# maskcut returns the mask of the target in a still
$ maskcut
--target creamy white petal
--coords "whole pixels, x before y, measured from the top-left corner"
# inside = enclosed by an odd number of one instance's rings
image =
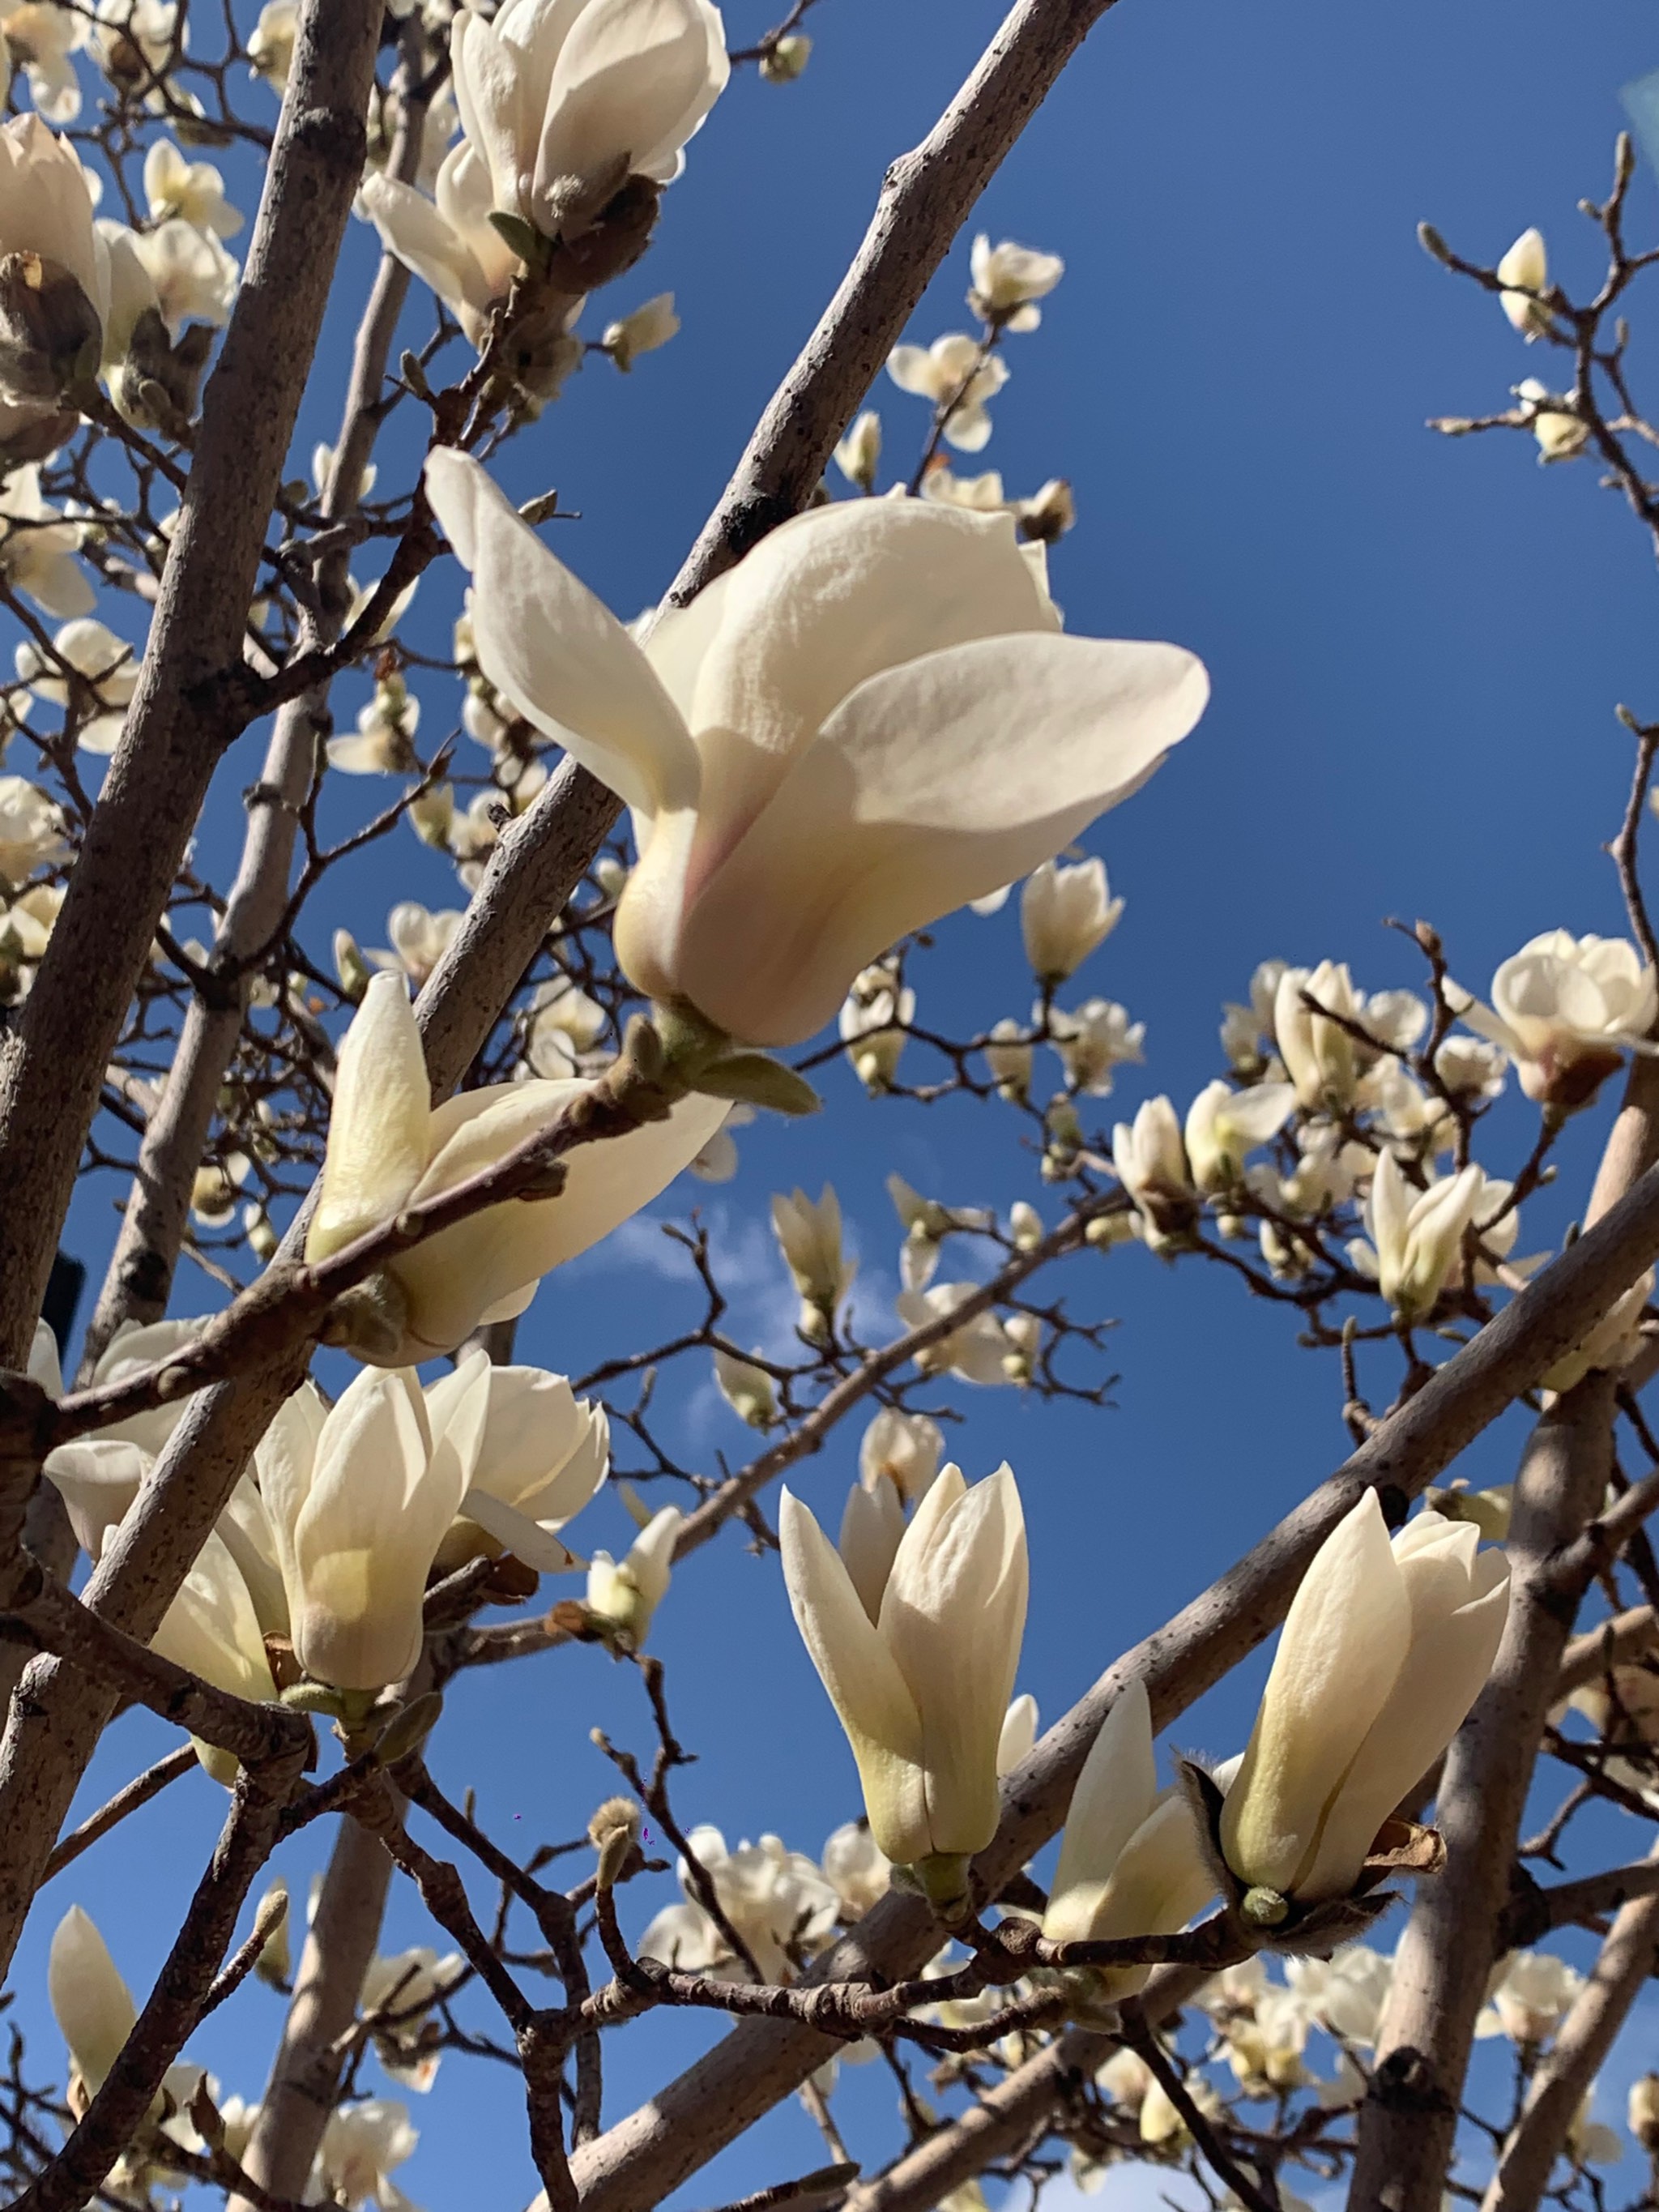
[[[319,1204],[307,1237],[307,1259],[322,1260],[394,1215],[417,1185],[428,1158],[429,1086],[420,1038],[403,975],[383,973],[373,977],[340,1048]]]
[[[562,745],[628,803],[647,811],[694,803],[698,787],[696,757],[688,732],[644,654],[601,602],[543,544],[480,465],[469,457],[441,450],[428,459],[424,477],[433,507],[459,557],[474,576],[472,621],[478,660],[489,679],[532,725]]]

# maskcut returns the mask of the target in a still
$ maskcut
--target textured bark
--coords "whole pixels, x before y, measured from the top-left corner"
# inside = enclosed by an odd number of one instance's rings
[[[262,547],[333,277],[337,250],[364,159],[366,110],[381,16],[380,0],[307,0],[239,299],[204,398],[188,483],[166,564],[137,691],[32,992],[0,1042],[0,1361],[22,1367],[102,1082],[226,735],[203,702],[212,678],[238,665]]]
[[[1454,2142],[1462,2087],[1491,1969],[1499,1952],[1517,1841],[1535,1759],[1587,1572],[1565,1582],[1559,1563],[1603,1498],[1611,1466],[1614,1377],[1595,1372],[1556,1404],[1536,1425],[1516,1485],[1509,1548],[1512,1577],[1509,1620],[1490,1680],[1449,1751],[1436,1814],[1448,1850],[1444,1873],[1424,1885],[1396,1954],[1395,1978],[1371,2087],[1362,2112],[1349,2206],[1361,2212],[1438,2212]]]

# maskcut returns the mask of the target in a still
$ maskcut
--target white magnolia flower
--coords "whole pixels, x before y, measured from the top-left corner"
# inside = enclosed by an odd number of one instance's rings
[[[1583,1976],[1564,1960],[1552,1954],[1523,1950],[1510,1954],[1498,1963],[1488,1988],[1486,2004],[1478,2020],[1474,2033],[1483,2040],[1502,2034],[1518,2045],[1536,2047],[1548,2042],[1583,1985]]]
[[[340,1049],[320,1196],[307,1241],[307,1258],[316,1262],[400,1212],[466,1180],[552,1122],[589,1087],[581,1081],[532,1081],[482,1086],[432,1109],[422,1045],[402,976],[374,976]],[[695,1096],[678,1103],[668,1119],[572,1151],[566,1184],[558,1197],[489,1206],[386,1261],[381,1289],[390,1327],[362,1353],[389,1366],[453,1349],[482,1322],[514,1317],[526,1310],[542,1275],[587,1249],[659,1194],[721,1121],[726,1103]]]
[[[1530,343],[1550,329],[1550,313],[1539,300],[1528,295],[1543,293],[1549,286],[1546,241],[1537,228],[1529,228],[1516,239],[1497,264],[1496,274],[1501,285],[1510,288],[1499,293],[1499,304],[1510,324]]]
[[[1062,867],[1052,860],[1044,863],[1028,878],[1021,898],[1021,926],[1027,959],[1040,981],[1049,985],[1065,981],[1112,932],[1123,912],[1124,900],[1110,897],[1105,865],[1097,856],[1078,865]]]
[[[313,2174],[310,2194],[348,2208],[374,2203],[382,2212],[416,2212],[388,2177],[414,2153],[419,2133],[410,2124],[406,2106],[394,2100],[373,2100],[337,2107],[327,2119]]]
[[[58,1924],[52,1940],[47,1968],[48,1992],[52,2011],[67,2045],[74,2072],[87,2096],[95,2093],[110,2072],[137,2019],[137,2007],[96,1925],[79,1905],[72,1905]]]
[[[597,194],[608,200],[629,173],[666,185],[684,167],[683,147],[700,127],[730,75],[720,15],[703,0],[581,0],[554,9],[541,0],[507,0],[490,21],[469,5],[457,13],[451,43],[454,88],[464,136],[439,167],[433,202],[410,186],[373,171],[362,180],[362,200],[388,246],[454,308],[476,343],[491,308],[524,265],[489,221],[492,212],[515,218],[550,239]]]
[[[80,749],[95,755],[112,754],[124,726],[125,710],[137,689],[138,657],[132,647],[95,618],[81,617],[63,625],[52,638],[52,658],[31,640],[18,644],[15,656],[17,675],[39,698],[62,708],[70,706],[72,686],[59,665],[71,669],[82,683],[74,686],[75,702],[83,712],[75,734]]]
[[[999,1737],[996,1761],[998,1778],[1006,1778],[1022,1764],[1035,1747],[1040,1723],[1039,1707],[1035,1697],[1026,1692],[1010,1702]]]
[[[937,339],[929,348],[901,343],[888,356],[888,374],[901,390],[927,399],[936,409],[948,408],[943,432],[945,441],[962,452],[976,453],[983,449],[992,435],[992,422],[985,403],[1006,385],[1010,373],[1000,353],[986,353],[978,340],[964,333],[951,333]]]
[[[328,739],[327,754],[331,765],[344,773],[356,775],[410,772],[418,766],[411,743],[419,722],[420,704],[399,677],[379,682],[368,703],[357,713],[356,734]]]
[[[299,0],[265,0],[246,47],[252,74],[265,80],[279,94],[285,89],[291,68],[298,25]]]
[[[40,495],[39,465],[31,464],[9,471],[0,484],[0,571],[9,583],[54,618],[70,619],[88,615],[96,601],[93,586],[74,557],[84,541],[82,525],[68,520]]]
[[[1650,2073],[1638,2078],[1631,2087],[1628,2094],[1626,2113],[1628,2128],[1632,2136],[1642,2148],[1650,2152],[1659,2148],[1659,2076]]]
[[[763,1432],[771,1427],[778,1418],[776,1391],[771,1375],[764,1369],[716,1346],[713,1354],[714,1376],[720,1393],[744,1422]]]
[[[1626,1046],[1643,1049],[1659,1009],[1655,975],[1629,941],[1556,930],[1540,934],[1499,966],[1492,980],[1491,1008],[1460,993],[1458,1010],[1466,1024],[1508,1053],[1527,1097],[1569,1111],[1587,1104],[1606,1077],[1618,1067]]]
[[[1576,1347],[1555,1363],[1540,1379],[1543,1387],[1560,1394],[1570,1389],[1595,1369],[1619,1371],[1627,1365],[1641,1345],[1643,1316],[1655,1288],[1655,1271],[1650,1268],[1620,1297]]]
[[[988,1033],[991,1040],[984,1048],[984,1058],[1000,1096],[1017,1102],[1028,1097],[1034,1064],[1033,1046],[1024,1041],[1020,1024],[1007,1017],[1000,1018]]]
[[[1133,1200],[1150,1246],[1153,1249],[1191,1227],[1196,1215],[1197,1203],[1179,1119],[1168,1096],[1159,1095],[1142,1103],[1132,1124],[1116,1123],[1113,1139],[1113,1164],[1119,1180]]]
[[[1587,445],[1590,434],[1589,425],[1571,410],[1571,404],[1536,378],[1527,378],[1515,387],[1516,396],[1531,411],[1528,421],[1539,448],[1540,465],[1560,462],[1575,458]]]
[[[434,453],[427,465],[428,491],[448,536],[475,578],[479,656],[495,687],[631,805],[641,850],[616,916],[617,954],[631,981],[659,1001],[687,1000],[719,1029],[754,1045],[798,1042],[833,1017],[857,971],[902,936],[1035,866],[1138,785],[1197,719],[1207,692],[1201,665],[1176,647],[1064,639],[1006,523],[897,501],[845,501],[786,522],[686,608],[665,613],[644,652],[541,543],[477,464],[457,453]]]
[[[969,305],[988,319],[1006,320],[1015,331],[1026,332],[1037,328],[1041,314],[1031,304],[1048,295],[1063,276],[1065,265],[1060,257],[1005,241],[993,246],[988,234],[981,233],[973,242],[970,262],[973,289],[969,296]]]
[[[882,447],[882,434],[879,414],[872,410],[860,413],[834,450],[834,459],[845,478],[860,490],[868,493],[874,489]]]
[[[562,1572],[580,1563],[559,1540],[560,1531],[588,1504],[604,1482],[609,1462],[609,1420],[605,1407],[576,1399],[567,1378],[530,1366],[493,1364],[480,1348],[425,1389],[423,1398],[435,1449],[453,1433],[470,1470],[457,1519],[438,1546],[434,1564],[444,1573],[475,1557],[510,1553],[538,1572]]]
[[[240,1569],[222,1536],[210,1534],[151,1641],[154,1650],[222,1689],[252,1702],[272,1701],[278,1696],[264,1642],[262,1625]],[[232,1754],[197,1739],[196,1747],[202,1765],[224,1787],[234,1786],[239,1764]]]
[[[907,1030],[915,1018],[915,993],[908,987],[896,988],[896,979],[889,969],[875,965],[857,975],[837,1016],[838,1030],[855,1074],[872,1095],[891,1086],[904,1046]]]
[[[1025,1318],[1016,1315],[1006,1324],[988,1309],[971,1317],[942,1340],[916,1354],[916,1365],[925,1374],[954,1373],[965,1381],[988,1386],[1015,1381],[1017,1370],[1029,1370],[1029,1348],[1012,1330],[1012,1321]],[[981,1286],[969,1282],[956,1282],[902,1291],[895,1301],[896,1310],[908,1330],[919,1328],[950,1313],[979,1291]]]
[[[844,1256],[841,1207],[833,1187],[826,1183],[815,1204],[798,1188],[788,1197],[775,1194],[770,1203],[774,1232],[802,1302],[801,1330],[811,1341],[823,1340],[833,1326],[835,1316],[856,1274],[858,1262]]]
[[[1278,977],[1271,1024],[1278,1048],[1302,1107],[1340,1113],[1352,1101],[1358,1067],[1357,1041],[1340,1022],[1315,1013],[1304,1002],[1304,997],[1346,1021],[1363,1024],[1366,1010],[1363,997],[1354,988],[1347,966],[1326,960],[1312,969],[1285,969]]]
[[[243,226],[244,216],[226,199],[222,173],[209,161],[190,162],[170,139],[156,138],[146,151],[143,177],[150,222],[160,224],[176,217],[222,239],[234,235]]]
[[[1447,1283],[1460,1273],[1463,1234],[1479,1213],[1487,1188],[1482,1170],[1472,1165],[1416,1191],[1407,1181],[1393,1152],[1385,1149],[1377,1159],[1366,1210],[1371,1246],[1351,1248],[1350,1257],[1375,1279],[1396,1315],[1407,1323],[1421,1321],[1432,1310]],[[1511,1213],[1504,1222],[1513,1242],[1515,1216]]]
[[[365,1972],[358,2004],[364,2018],[383,2011],[387,2016],[374,2027],[375,2051],[386,2073],[402,2086],[426,2094],[434,2085],[441,2055],[428,2045],[428,2015],[440,2001],[468,1977],[467,1963],[459,1953],[441,1956],[429,1947],[416,1947],[395,1954],[376,1954]]]
[[[1216,1888],[1187,1799],[1179,1789],[1158,1790],[1149,1701],[1145,1686],[1138,1679],[1117,1698],[1097,1735],[1073,1790],[1042,1930],[1049,1940],[1064,1942],[1173,1932],[1184,1925],[1213,1894]],[[1100,1977],[1107,1996],[1123,1996],[1144,1986],[1152,1968],[1135,1966],[1105,1971]]]
[[[1328,1959],[1295,1957],[1284,1960],[1284,1969],[1289,1988],[1311,2022],[1346,2043],[1369,2048],[1376,2044],[1393,1982],[1394,1960],[1363,1944],[1355,1943],[1339,1947]]]
[[[1115,1002],[1094,998],[1072,1012],[1052,1009],[1048,1024],[1050,1037],[1062,1061],[1069,1086],[1088,1096],[1109,1096],[1113,1089],[1115,1071],[1119,1066],[1142,1063],[1146,1024],[1131,1022],[1127,1009]]]
[[[408,1677],[420,1657],[422,1632],[422,1607],[427,1577],[468,1488],[478,1455],[487,1407],[475,1397],[466,1423],[453,1419],[441,1437],[434,1437],[417,1377],[407,1368],[362,1371],[330,1410],[309,1383],[284,1402],[256,1449],[258,1489],[269,1512],[298,1662],[313,1679],[347,1690],[379,1690]]]
[[[1434,1054],[1435,1072],[1453,1095],[1479,1103],[1497,1098],[1504,1088],[1509,1062],[1503,1048],[1479,1037],[1454,1035],[1443,1039]]]
[[[228,321],[240,278],[240,266],[213,234],[175,216],[152,230],[133,234],[133,248],[155,288],[157,303],[170,337],[176,341],[186,322],[198,322],[220,328]]]
[[[110,303],[109,256],[94,228],[93,199],[88,176],[72,147],[32,112],[0,125],[0,254],[7,258],[3,318],[0,319],[0,398],[16,406],[56,402],[76,379],[96,373]]]
[[[0,48],[13,65],[24,70],[34,109],[47,123],[62,125],[76,121],[82,102],[78,78],[70,57],[85,45],[87,25],[83,15],[53,0],[20,0],[0,8]]]
[[[586,1607],[623,1636],[635,1650],[643,1645],[653,1618],[670,1584],[674,1551],[684,1516],[678,1507],[664,1507],[647,1521],[623,1559],[617,1564],[607,1552],[596,1552],[590,1565],[586,1595]]]
[[[1261,1083],[1237,1091],[1218,1079],[1204,1087],[1189,1107],[1184,1127],[1185,1149],[1194,1182],[1201,1191],[1216,1192],[1232,1188],[1241,1180],[1245,1153],[1275,1137],[1296,1108],[1295,1089],[1288,1084]]]
[[[459,909],[446,909],[434,913],[416,902],[404,901],[393,907],[387,916],[387,933],[392,941],[391,949],[368,948],[368,957],[377,969],[404,974],[417,991],[424,985],[458,934],[465,916]]]
[[[837,1889],[808,1856],[788,1850],[776,1835],[763,1835],[757,1845],[745,1840],[729,1851],[719,1829],[701,1824],[687,1836],[692,1852],[709,1878],[721,1909],[748,1948],[765,1983],[775,1985],[794,1979],[799,1966],[832,1940],[842,1904]],[[640,1939],[638,1952],[686,1972],[710,1973],[721,1981],[743,1981],[749,1974],[715,1922],[698,1902],[685,1861],[680,1860],[678,1875],[686,1901],[658,1912]]]
[[[526,1038],[526,1060],[534,1074],[552,1079],[567,1079],[577,1073],[583,1057],[594,1052],[604,1036],[610,1019],[604,1007],[567,977],[559,977],[538,987],[532,1002],[532,1012]]]
[[[39,867],[54,866],[68,857],[71,849],[64,834],[64,825],[61,812],[46,793],[20,775],[0,775],[0,879],[15,890]]]
[[[866,1820],[859,1820],[839,1826],[826,1841],[823,1854],[823,1873],[838,1893],[844,1918],[860,1919],[889,1892],[891,1864],[875,1842]]]
[[[635,360],[668,343],[682,327],[674,308],[674,295],[670,291],[655,296],[628,315],[605,326],[601,343],[618,368],[625,371],[630,369]]]
[[[97,0],[95,20],[89,30],[88,43],[106,73],[118,86],[136,85],[147,78],[154,78],[144,94],[144,105],[153,112],[162,112],[167,105],[167,91],[161,81],[178,52],[188,48],[188,22],[180,23],[177,0]]]
[[[785,1489],[779,1522],[785,1576],[796,1621],[857,1759],[872,1834],[888,1859],[906,1864],[973,1854],[991,1840],[1000,1812],[996,1750],[1015,1678],[1025,1615],[1028,1571],[1023,1516],[1012,1475],[1006,1468],[970,1490],[956,1468],[945,1468],[924,1498],[897,1548],[876,1620],[872,1621],[844,1563],[807,1509]]]
[[[875,1492],[884,1482],[891,1485],[905,1504],[913,1509],[926,1494],[937,1475],[944,1448],[943,1434],[938,1425],[927,1416],[908,1414],[895,1407],[882,1407],[867,1425],[860,1446],[860,1480],[866,1488]]]
[[[982,513],[997,513],[1008,509],[1001,472],[994,469],[971,477],[956,477],[941,456],[937,456],[924,475],[920,496],[933,502]]]
[[[689,1171],[701,1181],[714,1183],[730,1182],[737,1174],[739,1164],[738,1148],[732,1132],[754,1121],[754,1109],[739,1103],[732,1107],[723,1124],[709,1139],[689,1164]]]
[[[1498,1551],[1478,1552],[1479,1530],[1425,1511],[1390,1540],[1376,1492],[1368,1490],[1315,1554],[1292,1602],[1242,1767],[1227,1790],[1220,1836],[1228,1863],[1243,1882],[1311,1902],[1349,1894],[1382,1824],[1449,1741],[1484,1686],[1501,1638],[1508,1607],[1509,1566]]]

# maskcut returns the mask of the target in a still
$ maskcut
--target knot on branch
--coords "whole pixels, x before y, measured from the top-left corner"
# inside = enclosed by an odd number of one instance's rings
[[[322,167],[355,179],[360,176],[368,159],[368,133],[364,117],[346,110],[324,106],[297,107],[291,114],[286,135],[288,144],[300,149]]]

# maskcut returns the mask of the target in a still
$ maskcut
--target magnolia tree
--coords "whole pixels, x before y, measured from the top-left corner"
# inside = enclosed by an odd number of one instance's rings
[[[822,2130],[825,2160],[743,2200],[952,2212],[1116,2164],[1183,2173],[1212,2205],[1659,2203],[1659,2078],[1631,2094],[1628,2144],[1589,2116],[1597,2075],[1659,1955],[1659,1849],[1608,1853],[1605,1808],[1659,1820],[1659,1451],[1641,1397],[1659,1354],[1659,949],[1637,850],[1659,732],[1628,717],[1637,748],[1613,851],[1629,934],[1547,926],[1504,962],[1482,996],[1426,921],[1387,988],[1266,959],[1224,1013],[1212,1081],[1109,1125],[1144,1030],[1120,1004],[1084,994],[1121,904],[1073,841],[1150,778],[1203,716],[1203,665],[1179,644],[1071,635],[1048,592],[1048,551],[1072,526],[1067,486],[956,472],[990,437],[1006,360],[1065,273],[1034,246],[975,243],[969,330],[897,342],[975,198],[1107,0],[1022,0],[925,145],[890,172],[873,226],[659,607],[626,625],[552,550],[496,458],[586,358],[623,372],[677,330],[672,298],[611,319],[589,301],[648,254],[662,200],[740,64],[781,85],[808,65],[807,1],[746,51],[707,0],[3,0],[9,119],[0,128],[0,592],[15,628],[0,783],[0,1956],[49,1878],[49,1995],[62,2045],[16,2033],[0,2091],[0,2158],[27,2212],[160,2202],[197,2188],[252,2211],[405,2202],[393,2177],[477,2054],[520,2075],[532,2163],[555,2211],[641,2212],[798,2096]],[[1352,1449],[1157,1635],[1125,1654],[1107,1615],[1078,1635],[1080,1701],[1040,1735],[1016,1694],[1029,1589],[1018,1469],[984,1465],[973,1387],[1024,1394],[1038,1410],[1100,1401],[1104,1302],[1150,1266],[1222,1271],[1290,1320],[1334,1380]],[[697,1552],[746,1540],[781,1583],[825,1701],[800,1741],[848,1747],[846,1818],[816,1856],[681,1813],[674,1693],[650,1647],[653,1615],[699,1604]],[[1607,250],[1592,297],[1553,285],[1528,230],[1495,268],[1425,241],[1548,373],[1449,434],[1518,430],[1552,463],[1589,458],[1658,537],[1659,497],[1627,372],[1625,297],[1659,254],[1627,245],[1626,141],[1605,204],[1586,206]],[[602,1645],[638,1681],[611,1793],[549,1838],[493,1832],[435,1781],[447,1690],[535,1699],[549,1730],[584,1741],[571,1644]],[[812,1200],[820,1091],[876,1149],[896,1115],[977,1100],[986,1161],[1012,1153],[1030,1194],[1006,1212],[895,1177],[902,1291],[877,1333],[849,1302],[853,1264],[834,1190]],[[515,1357],[514,1330],[544,1279],[668,1193],[702,1310],[572,1380]],[[224,1824],[147,1991],[58,1879],[167,1787],[219,1793]],[[696,1179],[729,1178],[744,1122],[790,1117],[801,1187],[772,1199],[770,1227],[799,1297],[787,1351],[745,1351],[728,1333]],[[355,213],[382,246],[314,480],[285,472]],[[1032,971],[1030,1005],[930,1020],[930,932],[1012,929]],[[1572,1116],[1601,1116],[1607,1145],[1559,1256],[1516,1256],[1523,1212]],[[365,951],[337,921],[370,847],[453,864],[453,910],[401,902]],[[1157,1741],[1228,1670],[1277,1633],[1248,1741],[1212,1765]],[[706,2048],[633,2112],[611,2087],[617,2045],[646,2015],[706,2014]],[[118,1712],[147,1707],[178,1740],[87,1820],[64,1816]],[[120,1178],[111,1243],[71,1336],[73,1271],[56,1259],[78,1177]],[[254,1976],[287,1997],[264,2081],[216,2063],[214,2014]],[[755,1455],[708,1473],[659,1376],[714,1380]],[[268,731],[238,850],[207,823],[230,742]],[[1532,1422],[1512,1486],[1471,1488],[1459,1454],[1508,1407]],[[880,2057],[893,2106],[880,2130],[843,2128],[839,2062]],[[619,1560],[584,1543],[580,1516],[611,1480],[639,1533]],[[887,378],[927,424],[895,471],[867,395]],[[434,563],[467,578],[466,614],[441,636],[410,594]],[[812,1455],[856,1445],[858,1479],[827,1525]],[[298,1838],[319,1873],[308,1921],[268,1862]],[[401,1953],[382,1943],[387,1899],[405,1889],[430,1924]],[[243,262],[227,179],[264,157]],[[215,1310],[171,1316],[181,1261],[214,1285]],[[354,732],[334,735],[331,687],[373,680]],[[1583,1975],[1548,1948],[1553,1930],[1601,1941]]]

